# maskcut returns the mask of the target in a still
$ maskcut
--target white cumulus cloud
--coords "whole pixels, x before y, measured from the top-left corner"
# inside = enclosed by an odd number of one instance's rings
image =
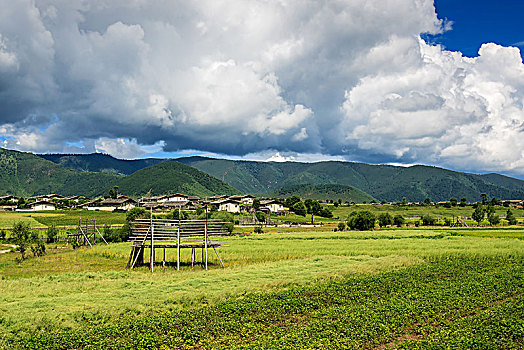
[[[435,34],[450,29],[450,23],[439,20],[432,0],[336,0],[332,1],[294,0],[167,1],[87,0],[56,1],[48,0],[0,0],[0,104],[0,127],[4,147],[41,152],[102,151],[126,158],[140,156],[161,149],[167,152],[191,150],[236,156],[271,153],[311,157],[405,163],[431,163],[468,170],[496,170],[523,175],[523,67],[518,49],[485,44],[476,58],[467,58],[458,53],[427,44],[420,39],[422,32]]]

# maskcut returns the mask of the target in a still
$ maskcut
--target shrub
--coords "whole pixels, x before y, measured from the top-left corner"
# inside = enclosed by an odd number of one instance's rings
[[[356,212],[352,212],[348,217],[347,224],[350,229],[363,231],[364,230],[373,230],[375,223],[375,217],[371,211],[365,210]]]
[[[378,218],[378,222],[380,227],[384,227],[388,225],[392,225],[393,223],[393,219],[392,217],[388,212],[379,214]]]
[[[260,211],[256,211],[255,215],[256,215],[257,220],[261,223],[265,223],[266,221],[266,214],[264,212]]]
[[[306,207],[303,202],[298,202],[293,205],[292,210],[295,214],[299,215],[304,216],[307,214],[307,210]]]
[[[451,220],[452,219],[446,218],[444,222],[444,225],[447,226],[451,226],[452,222]]]
[[[232,232],[234,228],[234,224],[230,222],[228,222],[223,224],[222,225],[223,229],[224,228],[230,233]]]
[[[514,215],[509,208],[506,213],[506,220],[508,221],[509,225],[515,225],[517,224],[517,220]]]
[[[422,222],[424,226],[431,226],[435,224],[436,220],[435,218],[428,214],[427,214],[422,217]]]
[[[403,227],[401,226],[405,223],[405,219],[399,214],[398,214],[394,216],[393,221],[394,225],[396,225],[398,227]]]
[[[50,225],[52,226],[49,226],[46,233],[47,239],[47,243],[52,243],[57,242],[57,238],[59,231],[54,225]]]
[[[415,227],[419,227],[420,225],[420,221],[418,220],[417,219],[414,223]]]
[[[254,229],[254,233],[260,234],[264,232],[261,226],[256,226]]]
[[[491,225],[496,225],[500,223],[500,217],[497,215],[493,213],[491,213],[488,217],[488,221],[489,221]]]
[[[318,213],[319,216],[327,218],[331,218],[333,217],[333,213],[328,209],[323,207],[323,209],[322,207]]]
[[[346,224],[343,222],[339,222],[338,225],[338,230],[340,231],[344,231],[346,227]]]

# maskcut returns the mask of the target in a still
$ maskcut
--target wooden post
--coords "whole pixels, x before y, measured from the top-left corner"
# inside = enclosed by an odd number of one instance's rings
[[[177,235],[177,271],[181,270],[180,269],[180,253],[181,235],[181,209],[179,205],[179,217]]]
[[[151,272],[153,272],[154,266],[154,230],[152,212],[152,206],[150,209],[150,218],[151,236],[151,245],[150,264]]]
[[[191,266],[194,267],[195,252],[195,248],[193,247],[191,251]]]
[[[204,237],[205,243],[204,241],[205,259],[205,270],[208,270],[208,249],[207,245],[208,235],[208,217],[207,206],[206,204],[205,210],[206,214],[205,227],[204,233]]]
[[[166,248],[163,248],[163,259],[162,264],[163,268],[165,268],[166,252]]]

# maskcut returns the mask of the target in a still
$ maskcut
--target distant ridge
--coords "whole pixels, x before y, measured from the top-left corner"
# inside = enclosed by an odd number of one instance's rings
[[[404,196],[409,201],[422,201],[426,198],[436,201],[444,201],[454,197],[458,199],[465,197],[469,201],[480,201],[480,193],[487,193],[490,198],[495,197],[505,199],[524,199],[524,181],[497,174],[480,175],[453,171],[437,167],[418,165],[407,167],[387,165],[371,165],[363,163],[334,161],[328,161],[312,163],[288,162],[264,162],[218,159],[195,156],[175,159],[177,161],[195,168],[223,181],[242,192],[255,194],[272,193],[284,187],[299,184],[317,185],[322,184],[332,184],[352,186],[366,193],[379,201],[401,201]],[[167,159],[119,160],[107,155],[99,154],[95,155],[63,155],[65,157],[45,155],[51,160],[64,165],[78,169],[83,163],[84,169],[102,171],[110,169],[117,173],[124,174],[140,167],[146,168],[150,162],[163,163]]]
[[[138,170],[163,162],[171,160],[169,159],[157,159],[153,158],[133,160],[126,160],[118,159],[110,155],[101,153],[92,153],[90,154],[40,154],[39,156],[43,158],[65,167],[79,171],[98,172],[103,172],[121,175],[130,175]]]
[[[181,192],[189,195],[204,196],[240,193],[235,189],[214,177],[191,167],[175,161],[171,161],[147,167],[130,175],[125,176],[102,172],[81,171],[70,169],[38,156],[31,153],[20,152],[0,148],[0,195],[7,194],[26,197],[34,195],[55,193],[67,196],[74,195],[83,195],[91,197],[107,194],[108,189],[116,185],[120,187],[120,193],[133,196],[140,196],[151,190],[151,194],[159,194]],[[118,160],[107,155],[89,155],[89,162],[104,164],[120,164],[125,169],[130,169],[129,164],[136,166],[138,162]],[[82,164],[82,157],[74,156],[63,164]],[[50,157],[55,160],[61,157]],[[148,163],[143,161],[140,166]]]
[[[301,184],[299,185],[289,185],[266,195],[270,197],[279,197],[286,198],[295,195],[305,199],[324,200],[329,200],[338,201],[339,199],[343,202],[352,202],[357,203],[370,202],[376,199],[362,191],[352,186],[345,185],[329,184],[312,185],[310,184]]]

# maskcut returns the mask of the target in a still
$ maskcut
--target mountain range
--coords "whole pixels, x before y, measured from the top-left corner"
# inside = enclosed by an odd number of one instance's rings
[[[329,161],[311,163],[291,162],[266,162],[218,159],[194,156],[179,158],[175,161],[210,175],[220,182],[225,183],[242,193],[280,195],[302,194],[312,198],[325,199],[327,188],[310,186],[306,192],[304,185],[339,185],[350,186],[377,200],[398,201],[405,197],[407,201],[422,201],[427,198],[436,201],[444,201],[454,197],[459,199],[465,197],[469,201],[478,201],[481,193],[487,193],[490,198],[495,197],[505,199],[524,199],[524,181],[494,173],[481,175],[453,171],[437,167],[420,165],[405,167],[386,165],[374,165],[353,162]],[[155,175],[143,181],[154,181],[161,175],[161,164],[175,162],[170,159],[121,160],[105,154],[63,155],[39,155],[41,157],[77,171],[124,175],[139,174],[138,170],[152,168]],[[140,182],[144,189],[138,191],[124,181],[130,193],[142,193],[147,186]],[[339,192],[344,197],[344,188],[339,188],[332,195],[336,198]]]
[[[0,148],[0,195],[9,194],[26,197],[34,195],[55,193],[67,196],[74,195],[83,195],[91,197],[107,194],[108,190],[114,186],[119,186],[121,193],[137,197],[141,196],[147,193],[154,195],[179,192],[202,197],[206,197],[218,194],[236,194],[241,193],[229,185],[201,171],[176,161],[168,161],[157,164],[144,162],[140,165],[154,164],[138,170],[127,176],[121,175],[122,171],[88,171],[68,168],[33,154],[8,150]],[[135,162],[122,161],[118,163],[125,169]],[[90,156],[94,159],[104,161],[108,156]],[[73,161],[67,164],[78,164]]]

